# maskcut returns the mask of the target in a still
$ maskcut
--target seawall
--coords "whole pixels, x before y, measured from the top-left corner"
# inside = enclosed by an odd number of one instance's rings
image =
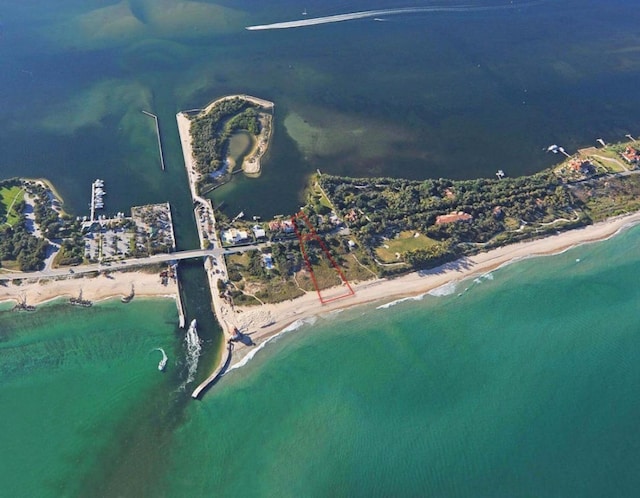
[[[227,369],[231,361],[233,348],[233,342],[227,342],[227,347],[220,361],[218,366],[207,379],[206,379],[195,389],[191,395],[193,399],[198,399],[201,394],[218,380],[224,373]]]

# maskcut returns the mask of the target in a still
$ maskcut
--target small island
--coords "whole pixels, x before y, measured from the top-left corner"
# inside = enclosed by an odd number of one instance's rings
[[[246,95],[234,95],[220,98],[208,105],[204,110],[185,111],[180,115],[190,120],[191,147],[194,161],[193,166],[193,173],[197,175],[195,191],[199,195],[204,195],[230,180],[233,174],[241,171],[249,177],[258,177],[261,173],[261,160],[267,151],[272,135],[273,126],[272,122],[274,103],[259,98]]]

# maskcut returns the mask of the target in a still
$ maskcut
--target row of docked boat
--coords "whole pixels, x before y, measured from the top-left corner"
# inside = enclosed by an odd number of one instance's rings
[[[100,179],[96,179],[92,185],[92,202],[94,209],[104,209],[104,203],[103,198],[106,193],[104,189],[104,181]]]

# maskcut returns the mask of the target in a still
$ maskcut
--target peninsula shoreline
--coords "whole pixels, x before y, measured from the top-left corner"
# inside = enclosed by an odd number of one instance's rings
[[[280,303],[255,306],[236,306],[236,320],[240,325],[241,331],[250,337],[255,346],[247,346],[241,343],[236,345],[230,368],[239,364],[250,351],[283,331],[294,323],[336,311],[373,303],[391,302],[395,300],[420,296],[441,287],[483,275],[502,267],[525,259],[556,255],[582,245],[604,241],[640,223],[640,210],[633,213],[616,217],[595,224],[546,237],[505,246],[454,261],[433,269],[414,272],[399,277],[368,280],[351,284],[355,292],[353,296],[323,305],[319,302],[316,293],[308,293],[296,299]]]

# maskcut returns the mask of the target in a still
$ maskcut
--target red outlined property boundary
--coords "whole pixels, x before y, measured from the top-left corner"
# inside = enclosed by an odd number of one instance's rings
[[[306,266],[310,274],[321,304],[326,304],[347,297],[353,296],[355,293],[338,264],[336,263],[324,242],[318,235],[307,216],[302,210],[291,217],[293,227],[299,242],[301,252],[305,261]],[[322,296],[321,290],[318,285],[317,280],[305,248],[305,244],[309,239],[317,241],[325,255],[337,273],[343,284],[347,290],[346,294],[342,294],[327,299]],[[302,220],[310,233],[301,233],[298,224],[298,220]]]

